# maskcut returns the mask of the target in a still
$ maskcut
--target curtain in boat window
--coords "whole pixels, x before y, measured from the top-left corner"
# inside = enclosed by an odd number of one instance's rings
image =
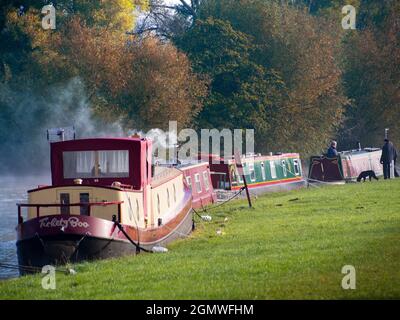
[[[127,150],[122,150],[118,151],[99,151],[98,153],[99,163],[99,167],[101,171],[101,175],[109,177],[120,177],[129,176],[129,154]]]
[[[95,156],[93,151],[84,151],[82,152],[77,152],[75,153],[76,159],[76,172],[79,173],[90,174],[93,169],[95,165]]]
[[[64,179],[87,178],[124,178],[129,177],[129,150],[113,150],[111,151],[87,151],[65,152],[63,154]]]
[[[68,179],[83,178],[90,178],[92,171],[95,166],[95,155],[93,151],[83,151],[79,152],[63,152],[63,164],[64,178]]]

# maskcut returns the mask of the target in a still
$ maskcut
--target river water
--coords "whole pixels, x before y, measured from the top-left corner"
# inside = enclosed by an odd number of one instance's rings
[[[39,185],[50,184],[50,177],[41,176],[39,177],[0,177],[0,262],[15,265],[17,264],[16,245],[16,230],[15,230],[17,223],[17,208],[16,203],[25,203],[27,200],[27,190],[35,188]],[[19,275],[18,270],[1,268],[0,266],[0,279],[16,277]]]

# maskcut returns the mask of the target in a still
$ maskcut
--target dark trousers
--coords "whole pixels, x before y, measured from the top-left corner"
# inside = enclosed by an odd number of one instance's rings
[[[390,179],[391,177],[391,163],[385,163],[387,162],[383,163],[383,167],[384,179]]]

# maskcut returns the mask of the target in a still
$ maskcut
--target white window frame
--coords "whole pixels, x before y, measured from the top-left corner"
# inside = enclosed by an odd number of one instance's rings
[[[191,191],[192,189],[192,181],[191,176],[187,176],[186,179],[186,181],[190,189]]]
[[[287,177],[287,173],[286,160],[284,159],[281,160],[281,164],[283,171],[284,178],[285,177]]]
[[[195,179],[195,184],[197,192],[198,193],[202,193],[202,189],[201,184],[200,175],[201,174],[197,173],[194,175]]]
[[[272,179],[276,179],[277,177],[276,167],[275,162],[274,160],[270,160],[269,163],[270,164],[271,176]]]
[[[207,191],[211,190],[210,189],[209,180],[209,176],[207,171],[204,171],[203,174],[203,178],[206,192]]]
[[[254,162],[249,162],[248,164],[250,180],[251,182],[255,182],[256,181],[256,177],[255,168]]]
[[[293,160],[294,168],[294,172],[296,176],[300,176],[301,172],[300,170],[300,166],[299,159],[295,159]]]
[[[261,168],[262,178],[264,182],[266,180],[266,176],[265,163],[263,162],[261,162]]]

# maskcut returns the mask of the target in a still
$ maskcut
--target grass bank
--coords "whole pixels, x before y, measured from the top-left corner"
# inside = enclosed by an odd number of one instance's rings
[[[400,180],[298,190],[286,193],[269,194],[254,200],[255,209],[248,209],[245,201],[236,201],[212,211],[213,221],[209,223],[199,222],[196,232],[188,239],[178,241],[169,246],[170,251],[166,254],[143,254],[139,256],[75,265],[76,275],[57,274],[56,283],[57,289],[48,291],[41,288],[41,275],[23,277],[0,282],[0,299],[353,299],[400,298]],[[356,290],[343,290],[341,286],[343,275],[341,271],[344,265],[353,265],[356,269]],[[219,229],[223,234],[216,234]]]

